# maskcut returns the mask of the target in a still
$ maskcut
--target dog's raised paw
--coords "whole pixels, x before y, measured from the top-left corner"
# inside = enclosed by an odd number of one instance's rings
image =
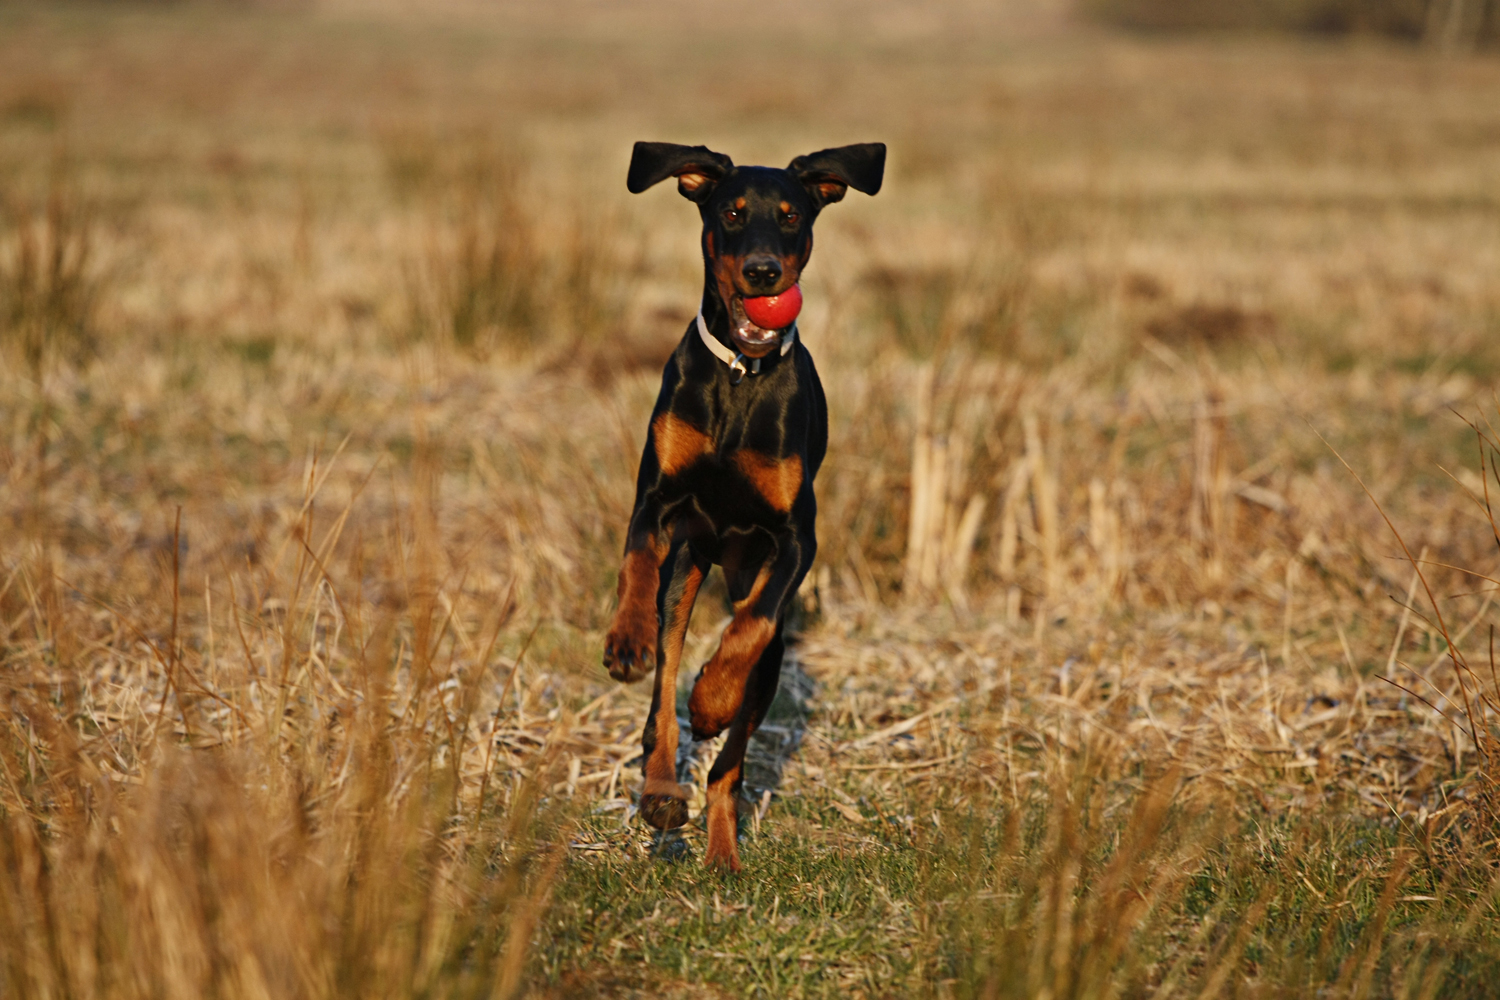
[[[618,628],[612,630],[607,637],[603,657],[603,664],[612,678],[621,682],[632,682],[640,679],[654,670],[656,661],[655,648],[656,643],[654,634],[648,638]]]

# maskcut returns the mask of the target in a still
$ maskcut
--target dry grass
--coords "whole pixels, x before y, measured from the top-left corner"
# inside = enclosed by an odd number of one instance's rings
[[[631,7],[475,13],[7,7],[0,20],[0,348],[0,656],[4,656],[5,996],[537,995],[1480,996],[1500,957],[1493,931],[1494,581],[1494,387],[1500,374],[1496,63],[1360,44],[1120,39],[1072,29],[1059,9],[830,5],[772,6],[784,36],[739,35],[710,12]],[[694,212],[668,192],[629,199],[620,179],[636,138],[703,142],[753,163],[867,138],[892,144],[887,190],[837,206],[821,221],[803,326],[831,398],[832,446],[819,482],[821,555],[802,596],[796,666],[753,753],[743,880],[723,880],[658,856],[698,851],[698,830],[657,843],[629,821],[644,691],[610,686],[597,665],[636,464],[662,358],[691,317],[700,283]],[[701,663],[717,638],[722,588],[703,595],[687,648]],[[747,88],[724,60],[742,60],[785,88]],[[704,771],[710,747],[685,747],[683,769]]]
[[[24,203],[5,203],[7,229],[12,235],[8,258],[0,266],[0,310],[8,349],[23,360],[33,381],[40,381],[49,354],[61,354],[64,360],[78,361],[93,345],[93,322],[102,278],[91,268],[91,233],[94,225],[78,192],[69,186],[67,159],[58,156],[52,168],[44,204],[37,212]]]
[[[306,495],[272,552],[219,562],[218,572],[183,578],[188,540],[175,518],[171,533],[146,543],[147,601],[80,591],[59,570],[48,511],[33,510],[23,549],[6,579],[5,910],[7,993],[16,996],[270,996],[375,995],[514,996],[520,990],[528,940],[561,858],[561,845],[535,843],[537,824],[553,830],[555,807],[537,808],[551,787],[561,744],[547,745],[527,725],[525,668],[517,654],[501,691],[484,683],[504,659],[495,641],[514,604],[486,606],[486,636],[470,636],[454,620],[460,613],[433,574],[431,507],[419,498],[408,516],[393,517],[386,548],[339,544],[351,505],[316,525],[318,493],[327,475],[314,459],[307,468]],[[350,560],[344,573],[330,564],[336,552]]]

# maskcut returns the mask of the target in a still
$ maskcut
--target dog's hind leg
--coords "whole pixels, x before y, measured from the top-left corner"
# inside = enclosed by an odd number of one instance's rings
[[[679,729],[676,710],[677,677],[686,631],[697,594],[709,565],[685,540],[674,545],[662,566],[660,585],[657,592],[660,627],[653,699],[643,736],[643,767],[644,781],[640,803],[640,814],[649,824],[659,829],[670,829],[683,825],[687,819],[687,793],[676,780]]]
[[[708,840],[704,864],[737,872],[741,869],[737,846],[738,832],[738,806],[744,774],[744,760],[750,737],[763,720],[776,692],[784,655],[784,643],[779,625],[748,678],[741,707],[729,730],[724,746],[712,767],[708,779],[706,816]]]
[[[817,545],[810,533],[782,535],[766,548],[755,545],[725,554],[724,568],[736,614],[721,638],[720,646],[696,680],[689,704],[694,737],[707,738],[729,727],[725,743],[710,772],[707,793],[708,846],[704,863],[738,872],[740,865],[737,848],[738,815],[737,806],[748,740],[763,719],[776,692],[784,652],[783,627],[786,608],[812,561]]]
[[[771,542],[749,545],[742,551],[726,553],[724,568],[735,615],[721,637],[719,647],[702,670],[693,687],[689,705],[694,737],[700,740],[712,738],[729,726],[738,716],[747,693],[750,675],[763,662],[766,648],[775,641],[779,649],[783,612],[805,575],[815,553],[816,544],[810,533],[788,533]]]

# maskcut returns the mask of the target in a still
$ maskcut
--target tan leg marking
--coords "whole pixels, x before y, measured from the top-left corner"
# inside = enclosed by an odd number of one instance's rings
[[[705,858],[705,865],[712,868],[720,868],[737,873],[742,870],[737,848],[738,819],[735,786],[744,765],[740,765],[710,784],[707,793],[707,805],[706,809],[708,842]]]
[[[612,677],[623,682],[632,682],[643,677],[654,668],[658,633],[656,601],[661,563],[666,554],[666,546],[653,536],[647,547],[629,552],[624,559],[618,582],[618,607],[606,638],[604,663]]]

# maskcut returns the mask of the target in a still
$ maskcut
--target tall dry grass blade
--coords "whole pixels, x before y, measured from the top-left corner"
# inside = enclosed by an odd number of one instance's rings
[[[1394,524],[1364,482],[1342,456],[1314,428],[1314,432],[1333,453],[1356,480],[1366,495],[1375,505],[1378,512],[1400,545],[1407,560],[1413,567],[1417,578],[1421,583],[1441,634],[1456,666],[1455,673],[1465,705],[1465,715],[1473,730],[1474,720],[1468,682],[1464,677],[1464,670],[1456,667],[1462,660],[1462,655],[1452,638],[1440,605],[1421,569],[1422,561],[1425,557],[1425,548],[1422,556],[1413,558],[1409,548]],[[1487,747],[1483,752],[1488,757]]]
[[[934,371],[930,364],[919,367],[914,397],[916,409],[912,448],[906,558],[902,592],[912,598],[922,591],[924,568],[928,563],[927,549],[930,543],[929,530],[934,507],[940,502],[934,495],[934,475],[932,421]]]

